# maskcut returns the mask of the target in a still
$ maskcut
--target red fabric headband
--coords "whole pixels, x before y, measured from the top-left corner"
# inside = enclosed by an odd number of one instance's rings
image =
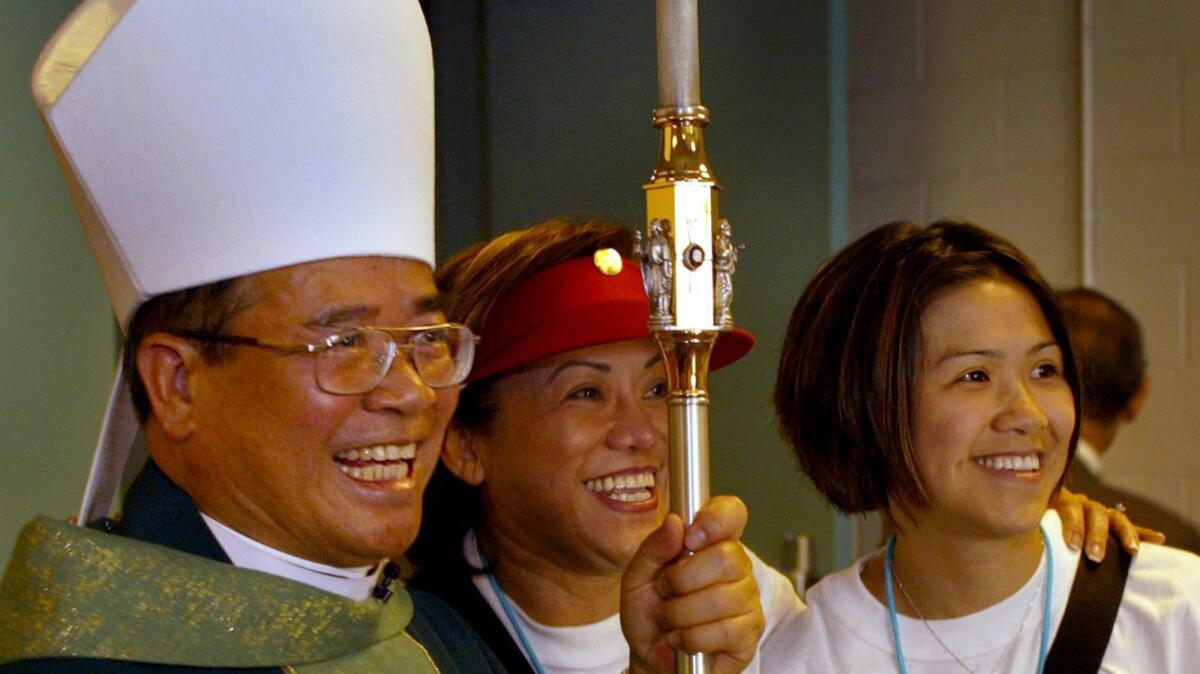
[[[497,301],[483,327],[473,369],[468,381],[477,381],[549,356],[589,346],[622,340],[648,337],[649,302],[644,290],[640,264],[624,258],[619,271],[603,272],[591,256],[569,260],[530,277]],[[752,349],[755,339],[748,331],[737,329],[720,334],[710,364],[714,370],[737,361]]]

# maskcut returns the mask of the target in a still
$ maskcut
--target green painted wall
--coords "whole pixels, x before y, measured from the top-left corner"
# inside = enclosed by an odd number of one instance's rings
[[[70,0],[5,0],[0,3],[0,336],[0,461],[0,553],[6,558],[21,524],[39,512],[65,517],[77,509],[113,371],[116,332],[109,304],[29,92],[29,75],[41,46],[76,3]]]

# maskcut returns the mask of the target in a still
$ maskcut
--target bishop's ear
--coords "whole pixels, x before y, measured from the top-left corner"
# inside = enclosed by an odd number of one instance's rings
[[[452,473],[465,483],[477,487],[485,481],[485,473],[480,454],[487,439],[481,435],[466,429],[457,423],[452,423],[447,433],[441,456],[442,461]]]
[[[135,358],[137,370],[133,375],[140,378],[149,403],[149,422],[151,417],[170,439],[180,441],[186,439],[194,429],[193,399],[189,375],[200,362],[202,357],[196,346],[187,339],[164,332],[154,332],[143,338],[136,351]]]

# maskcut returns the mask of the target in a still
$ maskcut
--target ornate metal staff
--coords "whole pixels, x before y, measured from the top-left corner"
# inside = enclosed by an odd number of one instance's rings
[[[657,0],[657,39],[660,106],[654,110],[653,125],[662,131],[657,164],[649,184],[644,185],[647,207],[647,233],[638,246],[651,309],[649,326],[662,352],[668,379],[671,509],[689,523],[709,497],[708,375],[711,352],[719,332],[733,328],[731,279],[737,256],[728,221],[718,220],[717,193],[719,188],[708,164],[702,130],[709,120],[708,110],[700,104],[697,9],[696,0]],[[702,674],[712,671],[709,655],[676,654],[677,673]]]

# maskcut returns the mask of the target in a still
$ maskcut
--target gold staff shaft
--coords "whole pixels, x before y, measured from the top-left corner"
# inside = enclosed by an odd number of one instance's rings
[[[654,110],[653,125],[662,131],[657,163],[649,184],[644,185],[647,207],[647,231],[638,246],[651,307],[650,328],[662,352],[668,379],[668,398],[671,510],[689,524],[709,498],[708,372],[710,357],[719,332],[731,328],[732,273],[736,255],[728,223],[718,219],[718,186],[708,163],[702,130],[709,118],[707,109],[700,104],[697,17],[696,0],[657,0],[659,81],[660,106]],[[706,674],[713,670],[710,655],[676,655],[676,671],[681,674]]]

